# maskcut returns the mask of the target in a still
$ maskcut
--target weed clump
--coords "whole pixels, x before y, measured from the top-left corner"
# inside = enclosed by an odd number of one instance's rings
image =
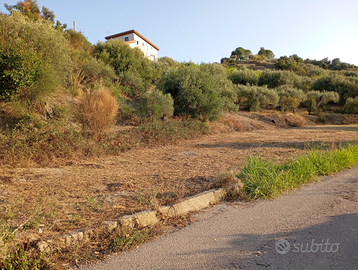
[[[118,104],[115,98],[111,93],[111,92],[103,87],[102,87],[97,90],[85,92],[80,99],[80,103],[78,105],[78,120],[82,125],[84,130],[90,131],[91,136],[94,140],[98,141],[102,139],[105,133],[114,121],[118,110]]]
[[[353,144],[337,149],[332,147],[332,150],[323,151],[318,148],[312,150],[306,155],[301,156],[278,165],[274,165],[272,161],[266,160],[259,156],[251,157],[247,159],[241,172],[237,175],[241,180],[244,185],[243,190],[250,199],[271,198],[288,190],[291,190],[298,187],[299,185],[317,180],[319,176],[327,175],[341,171],[345,168],[350,167],[358,163],[358,144]]]

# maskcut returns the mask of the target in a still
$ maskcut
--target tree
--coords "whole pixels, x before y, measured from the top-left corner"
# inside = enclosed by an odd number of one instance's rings
[[[138,113],[146,117],[150,117],[153,121],[159,118],[164,116],[169,117],[173,116],[174,110],[174,103],[173,99],[169,93],[167,94],[162,94],[164,93],[158,90],[156,90],[151,93],[146,94],[140,101],[138,107]]]
[[[247,50],[242,47],[239,47],[235,49],[231,54],[231,58],[235,58],[236,61],[242,60],[246,60],[250,58],[248,57],[252,54],[250,50]]]
[[[303,61],[304,60],[295,54],[288,57],[287,56],[283,56],[279,58],[277,63],[274,65],[280,69],[285,70],[290,70],[301,75],[305,75],[306,72],[302,66]]]
[[[279,107],[280,105],[282,111],[291,110],[294,112],[297,109],[301,102],[306,101],[307,97],[303,90],[292,87],[290,86],[284,85],[277,88],[276,89],[280,99],[279,100]]]
[[[55,15],[53,11],[44,6],[42,7],[41,12],[36,0],[25,0],[19,2],[15,5],[9,5],[5,3],[4,5],[6,9],[10,12],[10,14],[14,11],[20,12],[24,15],[31,19],[35,20],[42,19],[50,21],[54,23],[54,27],[57,29],[64,30],[67,28],[67,24],[62,24],[57,20],[55,24]]]
[[[264,70],[261,74],[258,81],[258,85],[261,86],[266,85],[270,88],[275,88],[280,86],[285,85],[297,88],[301,88],[303,89],[304,87],[302,83],[302,77],[298,75],[291,71],[284,70],[280,71],[270,70]]]
[[[274,53],[270,50],[267,50],[263,47],[261,47],[258,53],[258,55],[260,55],[264,56],[268,59],[270,60],[274,58],[275,57]]]
[[[138,48],[132,48],[122,40],[112,39],[104,43],[102,42],[97,43],[94,48],[94,55],[105,63],[110,65],[114,69],[122,84],[131,88],[131,93],[127,93],[133,97],[139,97],[143,95],[148,86],[152,83],[154,74],[152,68],[150,60],[145,57],[142,51]]]
[[[6,4],[4,5],[7,10],[11,13],[14,11],[19,11],[26,16],[32,19],[39,19],[41,18],[54,22],[55,15],[54,12],[43,6],[41,12],[36,0],[24,0],[26,1],[21,1],[19,2],[15,5],[10,5]]]
[[[308,108],[309,113],[313,112],[312,111],[312,109],[314,109],[313,111],[317,110],[322,104],[326,104],[331,101],[336,103],[339,102],[339,95],[337,92],[329,91],[322,91],[324,92],[316,91],[310,91],[306,93],[307,97],[307,101],[308,101],[310,106]],[[315,109],[314,106],[313,106],[315,103]]]
[[[7,16],[0,16],[0,51],[1,57],[0,76],[1,92],[7,92],[0,95],[9,97],[9,95],[18,94],[27,99],[33,100],[48,93],[50,93],[61,87],[68,85],[70,81],[73,67],[67,41],[63,34],[54,29],[51,22],[42,20],[32,20],[25,16],[19,12],[14,12]]]
[[[275,107],[279,104],[278,103],[279,97],[276,91],[272,89],[268,89],[266,86],[264,87],[246,85],[238,85],[237,88],[238,97],[241,102],[245,104],[245,107],[251,111],[259,111],[259,109],[268,105],[271,105]]]
[[[344,107],[344,112],[350,114],[358,114],[358,97],[354,98],[355,99],[351,98],[348,98],[346,101],[346,103]]]
[[[354,97],[358,95],[358,80],[354,78],[347,78],[341,75],[335,74],[328,74],[326,75],[321,77],[316,80],[312,86],[313,90],[324,91],[332,91],[336,92],[340,95],[341,101],[343,101],[350,97]]]
[[[42,12],[42,17],[46,20],[48,20],[54,22],[55,16],[54,12],[50,10],[44,6],[42,8],[41,14]]]
[[[244,85],[248,84],[253,85],[257,85],[258,81],[258,77],[255,71],[254,71],[243,66],[239,69],[234,70],[229,76],[228,78],[235,84],[240,84]]]
[[[217,64],[218,63],[214,63],[212,64],[201,64],[200,68],[206,72],[207,72],[214,78],[215,82],[219,87],[220,94],[219,95],[221,99],[223,102],[223,111],[231,112],[235,112],[238,110],[237,101],[237,93],[231,80],[228,79],[227,74],[227,69],[221,65]]]
[[[200,118],[213,121],[219,118],[223,109],[224,102],[220,96],[221,93],[220,86],[213,76],[208,72],[207,68],[193,65],[182,65],[172,68],[162,76],[157,85],[158,89],[166,93],[170,93],[174,100],[174,115],[188,115],[194,118]]]

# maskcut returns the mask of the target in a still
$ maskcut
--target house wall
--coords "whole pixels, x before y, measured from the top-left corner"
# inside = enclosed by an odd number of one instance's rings
[[[127,36],[129,41],[135,40],[134,39],[134,35],[136,34],[133,33],[131,33],[129,34],[117,37],[115,38],[117,39],[121,39],[119,40],[127,41],[125,39]]]
[[[151,60],[155,61],[158,57],[158,51],[148,43],[140,37],[134,33],[131,33],[129,34],[117,37],[115,38],[121,40],[126,41],[126,37],[127,37],[129,42],[128,43],[129,44],[131,48],[137,47],[141,49],[145,56]],[[131,41],[137,41],[135,42],[130,42]]]
[[[152,60],[157,60],[158,56],[158,51],[148,43],[137,35],[135,33],[134,35],[134,40],[136,40],[137,41],[136,46],[137,46],[142,50],[146,57],[147,57]]]

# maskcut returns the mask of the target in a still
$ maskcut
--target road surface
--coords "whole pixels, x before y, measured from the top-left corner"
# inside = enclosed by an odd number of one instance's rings
[[[105,261],[80,269],[96,269],[100,270],[111,269],[212,269],[322,269],[358,269],[358,166],[332,176],[322,177],[320,181],[270,201],[231,204],[223,203],[209,209],[195,216],[198,221],[174,233],[162,237],[152,242],[144,244],[134,251],[122,253],[118,256],[111,256]]]

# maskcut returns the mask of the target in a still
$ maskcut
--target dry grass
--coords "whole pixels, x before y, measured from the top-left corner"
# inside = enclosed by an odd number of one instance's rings
[[[178,140],[173,144],[166,138],[162,138],[165,146],[151,143],[150,138],[155,139],[158,135],[157,131],[162,129],[161,125],[143,128],[149,148],[140,148],[112,155],[72,159],[68,159],[66,163],[59,163],[53,168],[0,169],[0,192],[1,217],[13,230],[19,227],[17,237],[34,241],[46,237],[50,237],[75,229],[85,227],[99,227],[103,220],[115,220],[123,215],[147,209],[154,209],[159,205],[174,203],[181,199],[215,187],[224,186],[235,195],[240,196],[240,183],[235,180],[232,174],[217,175],[220,171],[236,171],[246,157],[259,153],[265,158],[270,158],[279,163],[291,157],[306,152],[305,143],[315,141],[335,142],[343,140],[353,140],[357,138],[358,130],[311,128],[302,129],[284,128],[276,128],[274,123],[269,124],[252,118],[251,113],[230,116],[228,114],[224,120],[231,131],[241,127],[248,132],[227,132],[202,137],[196,140]],[[72,258],[73,250],[60,254],[65,261],[73,261],[83,256],[80,249],[76,258]],[[97,252],[101,252],[104,241],[99,239]],[[194,126],[185,124],[183,128],[192,131],[196,124]],[[177,129],[164,122],[165,128],[173,129],[178,134]],[[135,133],[128,133],[128,138]]]
[[[254,120],[243,116],[238,114],[233,114],[225,113],[227,114],[223,114],[221,118],[215,122],[214,123],[210,123],[210,127],[213,133],[216,134],[233,132],[237,132],[237,131],[241,132],[259,129],[264,129],[268,127],[263,122]]]
[[[115,97],[113,95],[108,89],[102,87],[97,90],[93,91],[89,91],[83,94],[80,99],[80,103],[78,105],[78,117],[79,121],[83,126],[84,130],[89,130],[93,139],[97,141],[101,140],[105,133],[114,122],[116,115],[118,111],[118,104]]]
[[[300,115],[296,114],[288,114],[287,116],[287,120],[289,125],[295,127],[303,127],[306,123],[306,122],[305,118]]]

